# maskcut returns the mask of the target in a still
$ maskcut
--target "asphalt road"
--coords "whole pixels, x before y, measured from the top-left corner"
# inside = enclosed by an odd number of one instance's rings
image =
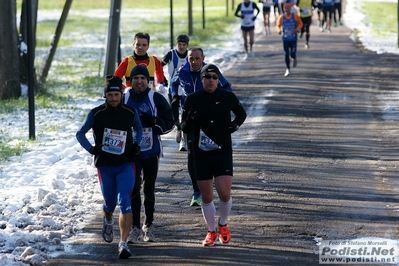
[[[292,69],[292,76],[284,77],[285,69],[281,38],[272,28],[272,36],[261,35],[256,37],[255,58],[240,61],[231,69],[224,73],[248,112],[248,118],[238,132],[234,133],[234,158],[235,174],[233,186],[233,207],[229,223],[232,234],[231,243],[207,248],[200,246],[207,230],[199,208],[190,207],[191,188],[186,169],[186,152],[179,152],[172,133],[164,137],[165,155],[161,160],[159,177],[157,183],[157,198],[155,220],[157,242],[130,245],[133,256],[127,261],[117,260],[117,241],[109,245],[101,240],[100,215],[83,231],[93,238],[77,237],[65,247],[68,252],[48,261],[46,265],[240,265],[319,265],[318,247],[315,240],[357,239],[363,237],[377,237],[398,240],[398,184],[397,174],[399,118],[398,113],[399,55],[379,55],[365,50],[349,38],[353,33],[346,27],[333,28],[331,33],[321,32],[313,24],[309,50],[304,48],[304,39],[298,42],[298,66]]]

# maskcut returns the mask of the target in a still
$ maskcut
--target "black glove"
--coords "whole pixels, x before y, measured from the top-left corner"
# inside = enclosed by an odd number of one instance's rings
[[[171,103],[171,107],[174,108],[179,108],[180,102],[181,97],[177,95],[175,95],[172,100]]]
[[[132,149],[131,147],[130,155],[135,158],[139,157],[141,150],[141,148],[136,142],[132,144]]]
[[[230,134],[238,130],[239,128],[239,126],[233,122],[230,122],[227,127],[228,134],[229,132]]]
[[[256,19],[256,17],[254,17],[253,16],[252,21],[255,21]]]
[[[91,147],[89,151],[92,155],[99,155],[101,153],[102,149],[102,145],[96,145],[92,147]]]
[[[192,106],[189,111],[188,114],[188,116],[191,120],[196,121],[200,119],[200,115],[199,114],[195,109],[193,106]]]
[[[156,118],[146,113],[142,113],[140,116],[140,121],[141,119],[142,126],[147,127],[151,127],[155,125],[156,119]]]

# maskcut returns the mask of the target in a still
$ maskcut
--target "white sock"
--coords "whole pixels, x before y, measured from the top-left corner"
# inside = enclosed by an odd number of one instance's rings
[[[114,223],[113,217],[111,221],[108,221],[106,217],[104,217],[105,221],[107,225],[113,225]]]
[[[216,211],[215,206],[213,201],[208,204],[203,204],[205,203],[201,202],[201,207],[203,215],[204,218],[206,223],[207,223],[208,231],[215,231],[215,219]]]
[[[226,225],[228,222],[228,217],[230,213],[232,206],[232,198],[230,198],[228,202],[223,202],[223,201],[219,199],[218,206],[220,215],[219,224],[222,225]]]

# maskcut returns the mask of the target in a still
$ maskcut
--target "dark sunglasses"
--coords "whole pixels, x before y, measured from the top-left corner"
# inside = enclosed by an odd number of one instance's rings
[[[206,79],[211,79],[211,78],[215,80],[219,79],[220,78],[216,75],[212,75],[209,74],[202,76]]]

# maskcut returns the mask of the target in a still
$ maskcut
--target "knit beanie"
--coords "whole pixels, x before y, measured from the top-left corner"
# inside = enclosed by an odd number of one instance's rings
[[[212,64],[207,64],[204,66],[203,67],[201,71],[201,77],[202,77],[208,73],[211,72],[213,72],[217,74],[220,79],[221,75],[220,71],[216,65]]]
[[[132,70],[130,74],[130,82],[132,82],[133,77],[140,74],[145,76],[147,80],[148,84],[150,80],[149,73],[147,67],[146,67],[142,65],[136,65]]]
[[[104,99],[108,92],[114,91],[118,91],[122,93],[122,81],[119,77],[111,75],[107,75],[105,79],[104,94]]]

